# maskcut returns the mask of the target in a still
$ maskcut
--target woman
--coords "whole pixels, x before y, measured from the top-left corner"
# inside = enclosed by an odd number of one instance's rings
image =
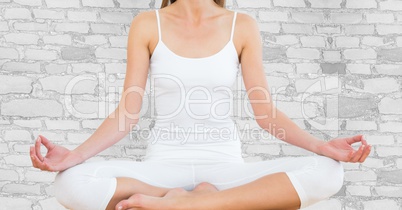
[[[41,135],[30,150],[33,166],[46,171],[59,171],[55,181],[55,190],[58,201],[68,208],[77,209],[253,209],[292,209],[303,208],[333,195],[341,188],[343,181],[343,168],[339,161],[352,162],[363,162],[372,150],[361,135],[345,138],[338,138],[326,142],[318,139],[298,127],[271,103],[262,63],[262,45],[256,21],[248,15],[224,9],[224,0],[171,0],[170,4],[165,0],[160,10],[144,12],[134,18],[129,32],[128,43],[127,71],[124,86],[124,92],[118,107],[102,124],[89,139],[72,151],[52,143]],[[282,140],[318,154],[310,157],[287,158],[249,163],[245,163],[241,157],[240,142],[236,137],[220,136],[216,140],[211,136],[199,139],[200,134],[211,134],[212,129],[231,134],[236,133],[236,126],[230,118],[230,105],[222,103],[231,93],[230,88],[235,80],[239,63],[241,63],[243,79],[258,125]],[[207,127],[203,132],[189,132],[184,141],[181,137],[153,138],[144,162],[124,161],[83,162],[119,141],[129,132],[131,124],[137,124],[149,67],[155,89],[155,104],[157,115],[154,129],[169,135],[178,134],[180,129],[188,130],[200,125]],[[41,143],[49,150],[43,158],[40,153]],[[361,141],[361,145],[356,151],[350,146]]]

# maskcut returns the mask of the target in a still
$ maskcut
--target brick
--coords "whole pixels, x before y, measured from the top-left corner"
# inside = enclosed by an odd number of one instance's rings
[[[346,3],[346,8],[357,9],[362,9],[377,8],[377,2],[374,0],[347,0]]]
[[[0,21],[0,31],[9,31],[8,23],[5,21]]]
[[[313,29],[311,25],[309,24],[290,24],[286,23],[282,24],[283,33],[290,34],[313,34]]]
[[[397,203],[393,200],[385,199],[381,199],[383,200],[374,200],[362,201],[363,205],[365,210],[370,210],[387,209],[398,209],[398,207]]]
[[[93,33],[108,34],[121,34],[122,32],[122,30],[120,26],[115,24],[91,24],[91,28],[93,32]]]
[[[366,171],[346,171],[345,174],[345,181],[356,182],[374,181],[378,180],[377,179],[377,177],[376,173],[370,170]]]
[[[379,35],[383,35],[396,34],[402,34],[402,26],[400,25],[385,25],[379,24],[376,29]]]
[[[9,155],[2,158],[5,160],[6,164],[11,165],[22,167],[28,167],[32,166],[32,163],[30,158],[29,155]]]
[[[10,152],[8,148],[8,145],[5,143],[0,143],[0,154],[9,153]]]
[[[309,0],[312,8],[341,8],[341,6],[342,0],[323,1],[321,0]]]
[[[282,146],[282,150],[284,154],[284,155],[295,156],[303,156],[311,155],[315,154],[311,152],[302,148],[291,145],[284,145]]]
[[[87,72],[98,73],[103,71],[102,66],[100,64],[92,63],[75,63],[77,64],[72,64],[72,72],[77,73],[82,73]]]
[[[344,55],[345,59],[352,60],[366,60],[373,59],[373,60],[377,58],[377,54],[375,50],[370,48],[368,49],[348,49],[344,50]]]
[[[286,58],[286,52],[284,48],[274,47],[276,48],[272,48],[268,49],[264,48],[263,53],[263,60],[274,60]]]
[[[371,74],[371,68],[369,64],[348,64],[347,63],[346,68],[350,73],[355,74]]]
[[[377,104],[373,98],[361,98],[343,97],[339,97],[339,117],[344,118],[350,118],[364,116],[371,116],[373,112],[375,112],[377,108]]]
[[[0,47],[0,59],[19,59],[19,54],[17,50],[13,48],[8,48]]]
[[[392,184],[402,184],[402,170],[394,170],[392,171],[378,171],[378,176],[380,181]]]
[[[69,11],[67,15],[68,19],[74,21],[84,21],[93,22],[97,20],[97,13],[95,12],[91,12],[73,11]]]
[[[123,48],[127,47],[128,36],[111,36],[109,39],[111,46],[112,47],[125,47]]]
[[[7,141],[25,141],[30,142],[31,140],[31,135],[28,131],[24,130],[7,130],[6,132],[5,130],[4,139]]]
[[[349,35],[353,35],[366,34],[370,35],[374,34],[374,25],[346,25],[345,28],[345,33]]]
[[[377,130],[377,124],[373,121],[358,121],[348,120],[346,123],[346,130],[364,131],[373,130]]]
[[[237,0],[237,4],[239,8],[269,8],[271,7],[270,2],[268,2],[264,0],[256,0],[252,1],[244,0]]]
[[[361,22],[363,18],[361,13],[331,13],[330,18],[331,23],[342,24],[356,24]]]
[[[366,92],[375,93],[387,93],[394,92],[399,90],[399,85],[395,79],[394,78],[390,78],[385,77],[381,78],[376,78],[363,80],[364,88],[364,89]]]
[[[89,36],[85,36],[84,38],[85,42],[85,44],[92,45],[102,45],[107,43],[107,38],[106,40],[105,36],[101,35],[93,35]]]
[[[322,71],[322,73],[325,74],[345,74],[346,72],[346,64],[342,63],[328,64],[330,63],[322,63],[320,64]]]
[[[338,89],[340,86],[340,82],[338,78],[336,77],[332,77],[326,76],[328,77],[324,77],[313,79],[297,79],[295,83],[296,91],[300,93],[303,92],[312,92],[310,93],[316,92],[320,92],[327,91],[335,89]]]
[[[362,185],[357,186],[353,185],[348,185],[350,186],[346,186],[346,192],[352,196],[368,196],[366,197],[372,196],[371,193],[370,187],[368,186],[360,186]]]
[[[78,0],[71,0],[67,1],[63,0],[45,0],[48,9],[49,8],[79,8],[80,6],[80,1]]]
[[[306,5],[304,1],[302,0],[273,0],[273,3],[275,7],[298,7],[298,8],[302,7],[306,7]]]
[[[388,61],[401,62],[402,60],[401,56],[400,56],[402,52],[402,48],[392,48],[390,49],[379,49],[378,51],[378,55],[379,59],[387,60]]]
[[[141,8],[148,9],[150,6],[151,0],[142,0],[138,1],[124,0],[117,0],[118,3],[120,8]],[[259,3],[263,2],[263,0],[258,0],[260,1],[255,0]],[[262,4],[257,4],[260,5]],[[240,8],[240,5],[239,6]]]
[[[92,7],[114,7],[114,5],[113,0],[82,0],[82,3],[85,8],[85,6]]]
[[[59,142],[63,143],[65,142],[65,138],[63,133],[61,132],[54,132],[44,131],[45,129],[43,130],[35,130],[32,132],[35,140],[39,135],[41,135],[47,138],[53,142]]]
[[[371,158],[367,158],[363,163],[361,163],[364,167],[371,168],[383,168],[384,166],[384,160],[380,159]]]
[[[116,23],[129,24],[132,22],[133,16],[131,13],[125,12],[101,12],[100,15],[102,20],[107,23]]]
[[[385,97],[380,101],[379,105],[379,109],[380,113],[385,114],[402,114],[402,98],[396,99],[394,99],[389,97]]]
[[[30,119],[32,120],[14,120],[13,123],[18,126],[22,127],[33,128],[38,128],[42,127],[41,121],[39,120],[34,120]]]
[[[304,23],[321,23],[325,22],[324,18],[324,14],[322,13],[304,12],[293,12],[292,14],[291,12],[292,18],[295,22]]]
[[[56,60],[58,56],[57,51],[53,50],[47,50],[31,49],[27,49],[25,52],[25,58],[29,60],[40,60],[47,61]]]
[[[42,171],[34,171],[28,170],[27,172],[26,170],[24,181],[31,182],[35,182],[50,183],[54,182],[55,177],[57,173],[53,172],[49,172],[45,173]]]
[[[331,62],[329,63],[340,62],[342,60],[341,57],[341,52],[339,51],[323,51],[323,58],[325,62]]]
[[[103,123],[103,120],[83,120],[82,122],[82,126],[85,130],[85,128],[96,129]]]
[[[0,94],[4,94],[27,93],[31,93],[32,89],[33,89],[32,85],[33,81],[29,77],[21,76],[14,76],[0,75]]]
[[[266,145],[257,144],[253,145],[247,145],[246,148],[246,153],[251,154],[264,154],[275,155],[279,155],[280,151],[280,149],[279,145]]]
[[[33,204],[30,200],[24,198],[10,197],[0,197],[0,203],[2,203],[2,208],[5,209],[31,209]]]
[[[39,62],[33,63],[14,62],[13,62],[8,62],[4,64],[2,68],[7,71],[10,72],[22,72],[35,73],[39,73],[40,71],[40,64]]]
[[[391,197],[400,198],[402,194],[402,187],[388,186],[376,186],[374,188],[376,192],[379,196]]]
[[[402,75],[402,65],[386,64],[378,64],[380,65],[375,65],[375,69],[378,74],[393,75]]]
[[[394,139],[392,135],[365,135],[365,137],[368,143],[374,145],[393,145],[394,143]]]
[[[2,102],[1,107],[1,115],[6,116],[13,116],[34,117],[43,116],[54,117],[58,117],[62,116],[63,110],[61,104],[53,100],[26,99],[20,99],[7,102]]]
[[[102,113],[99,113],[99,103],[97,102],[87,101],[83,101],[79,100],[81,101],[76,101],[73,106],[74,110],[74,112],[70,113],[74,116],[80,118],[87,118],[85,119],[92,118],[96,118]]]
[[[277,91],[284,91],[289,84],[289,80],[287,78],[271,76],[268,76],[266,77],[269,84],[270,91],[272,94],[277,93],[279,92]]]
[[[400,122],[385,122],[387,123],[382,123],[378,126],[380,126],[380,131],[383,132],[390,132],[395,133],[402,132],[402,123]]]
[[[90,59],[93,55],[93,49],[92,49],[88,47],[83,48],[81,47],[72,47],[68,46],[70,47],[65,47],[61,49],[61,56],[63,60],[83,60]]]
[[[35,19],[48,19],[61,20],[65,18],[64,16],[64,12],[62,11],[58,11],[42,9],[33,9],[33,12]]]
[[[368,23],[393,23],[394,21],[394,15],[391,13],[373,13],[369,14],[366,14],[366,18]]]
[[[126,71],[126,64],[124,63],[106,63],[105,66],[105,72],[109,74],[116,73],[125,73]]]
[[[341,29],[340,26],[332,26],[322,25],[324,26],[319,25],[315,27],[317,28],[317,33],[322,34],[339,34],[341,33]]]
[[[396,162],[398,168],[401,169],[402,169],[402,158],[398,158]]]
[[[364,38],[363,36],[362,43],[363,45],[372,46],[377,46],[375,47],[383,46],[384,44],[384,39],[382,37],[366,36]]]
[[[84,33],[88,33],[89,31],[89,25],[86,23],[57,23],[55,27],[55,31],[58,32],[69,32]],[[96,33],[98,32],[93,32]]]
[[[285,22],[288,21],[288,13],[286,12],[274,12],[264,11],[260,11],[259,13],[259,17],[261,21],[273,22],[277,21],[281,22]]]
[[[296,66],[296,70],[298,74],[318,74],[321,70],[321,68],[319,64],[317,63],[297,63]]]
[[[0,168],[0,180],[9,181],[18,181],[19,179],[19,174],[14,170],[4,169]],[[1,197],[0,199],[1,201]]]
[[[41,195],[40,189],[40,185],[36,184],[35,185],[21,184],[5,184],[2,190],[4,192],[18,194],[32,194]]]
[[[382,1],[384,2],[379,2],[380,9],[383,10],[384,10],[401,11],[402,9],[402,1]]]
[[[275,36],[276,42],[277,44],[282,45],[294,45],[299,43],[299,39],[296,36],[292,35],[277,35],[279,36]]]
[[[92,134],[88,133],[68,133],[67,137],[67,141],[71,143],[81,143],[87,140]]]
[[[32,19],[31,13],[28,9],[24,8],[6,8],[4,12],[4,18],[7,19],[28,19],[26,20]]]
[[[126,49],[112,48],[100,48],[100,47],[96,49],[95,54],[96,57],[99,58],[113,59],[120,60],[126,59]]]
[[[280,33],[281,27],[279,23],[258,23],[260,31],[270,33]]]
[[[43,40],[45,44],[49,44],[64,45],[70,45],[72,44],[72,40],[70,35],[66,34],[62,35],[47,35],[43,36]]]
[[[297,48],[289,47],[286,52],[286,54],[288,57],[289,58],[308,59],[319,59],[320,57],[320,51],[316,49],[304,48]]]
[[[354,48],[359,47],[360,41],[361,40],[357,37],[348,37],[342,36],[340,37],[336,37],[335,40],[336,46],[339,48]]]
[[[319,111],[318,110],[317,106],[311,103],[304,103],[302,108],[302,104],[299,102],[293,102],[277,101],[277,107],[281,110],[282,110],[291,118],[303,118],[306,116],[311,117],[315,117],[317,116]]]
[[[59,74],[67,71],[67,67],[69,67],[65,64],[55,64],[51,63],[47,65],[46,64],[45,69],[48,74]]]
[[[321,47],[325,47],[325,41],[324,37],[320,36],[304,36],[299,38],[301,42],[303,47],[314,47],[312,48]]]
[[[291,64],[279,63],[270,63],[266,64],[263,64],[264,68],[266,73],[275,72],[292,73],[294,72],[293,67]]]
[[[21,5],[34,6],[42,6],[42,1],[40,0],[14,0],[14,2]]]
[[[47,129],[52,130],[78,130],[79,128],[79,122],[72,120],[45,120],[45,122]]]
[[[87,77],[83,77],[77,76],[77,77],[69,75],[65,75],[67,76],[50,76],[39,79],[39,81],[41,84],[44,91],[55,91],[62,94],[94,94],[97,83],[96,79],[91,76]]]
[[[14,29],[22,31],[48,31],[48,25],[47,23],[43,23],[27,22],[15,22],[14,25]]]
[[[22,45],[28,45],[30,44],[37,45],[39,38],[39,36],[35,34],[19,33],[11,33],[4,35],[4,39],[5,38],[7,42],[9,42]]]

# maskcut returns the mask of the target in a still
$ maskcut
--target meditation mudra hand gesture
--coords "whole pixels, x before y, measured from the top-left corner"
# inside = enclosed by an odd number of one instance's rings
[[[65,208],[90,210],[107,209],[123,210],[130,209],[191,209],[195,210],[216,209],[222,210],[229,209],[294,209],[307,207],[337,193],[343,184],[344,171],[341,162],[364,162],[372,148],[361,135],[333,139],[328,141],[320,140],[300,128],[271,103],[254,103],[271,99],[262,62],[262,43],[257,22],[249,15],[224,9],[224,0],[170,0],[164,0],[162,9],[142,12],[133,19],[129,32],[127,50],[127,68],[122,99],[116,109],[87,140],[73,150],[55,144],[40,134],[34,146],[29,149],[33,166],[41,170],[58,172],[54,184],[56,198]],[[258,125],[282,141],[318,154],[300,157],[286,157],[249,163],[243,160],[240,140],[231,138],[223,141],[213,141],[210,135],[204,141],[195,142],[197,133],[190,133],[185,144],[172,137],[168,139],[153,139],[155,143],[149,144],[143,161],[118,160],[108,161],[85,161],[121,140],[139,120],[138,114],[141,109],[142,99],[148,76],[178,82],[177,86],[163,80],[154,83],[155,105],[158,114],[153,129],[172,132],[170,124],[179,125],[185,130],[201,123],[207,127],[216,127],[228,129],[234,134],[236,125],[229,115],[210,116],[196,120],[197,115],[190,112],[203,113],[210,112],[220,99],[226,99],[231,85],[235,82],[239,64],[247,93]],[[193,103],[200,95],[194,94],[195,98],[181,95],[183,89],[192,89],[196,82],[204,90],[214,90],[210,93],[211,104],[201,103],[191,110],[181,110],[169,118],[161,118],[172,113],[182,100]],[[219,113],[231,113],[230,106],[219,104]],[[48,152],[43,157],[40,150],[42,143]],[[285,131],[287,135],[279,136],[276,128]],[[357,150],[351,146],[355,143],[362,144]],[[252,91],[256,87],[263,91]],[[218,86],[223,88],[214,91]]]

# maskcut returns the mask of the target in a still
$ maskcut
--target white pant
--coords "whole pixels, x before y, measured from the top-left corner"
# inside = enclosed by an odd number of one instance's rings
[[[197,163],[193,162],[182,163],[167,161],[147,161],[141,162],[117,160],[113,161],[87,162],[78,165],[59,173],[56,177],[55,184],[55,194],[58,201],[63,205],[68,208],[76,210],[104,210],[116,190],[116,177],[130,177],[147,183],[155,186],[171,188],[180,187],[191,190],[199,183],[204,182],[208,182],[214,185],[220,190],[231,188],[250,182],[266,175],[281,172],[286,172],[298,194],[301,201],[301,208],[308,206],[325,199],[337,193],[342,186],[343,182],[343,167],[338,161],[322,156],[312,156],[308,157],[283,158],[272,160],[248,163],[236,162]]]

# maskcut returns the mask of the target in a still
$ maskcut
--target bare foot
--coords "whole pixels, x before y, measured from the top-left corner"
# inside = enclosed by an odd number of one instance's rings
[[[199,195],[208,193],[217,192],[218,190],[214,185],[204,182],[196,186],[193,190],[189,192],[182,188],[175,188],[168,191],[164,197],[158,197],[150,196],[142,194],[135,194],[126,200],[119,202],[116,206],[116,210],[132,210],[136,209],[140,210],[158,210],[162,209],[166,210],[181,209],[189,209],[180,205],[183,203],[187,203],[183,201],[191,197]]]

